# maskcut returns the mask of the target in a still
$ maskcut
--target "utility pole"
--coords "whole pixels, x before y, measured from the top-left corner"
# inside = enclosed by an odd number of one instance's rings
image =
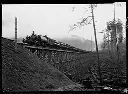
[[[116,57],[117,63],[118,65],[120,63],[119,54],[119,49],[117,36],[117,26],[115,18],[115,2],[114,4],[114,20],[115,32],[115,43],[117,43],[113,46],[115,46],[115,54],[117,54],[117,59]],[[119,74],[117,72],[116,76],[117,74],[117,78],[119,78]],[[119,65],[118,67],[120,67]]]
[[[115,22],[115,2],[114,4],[114,24]]]
[[[15,51],[17,48],[17,17],[15,17]]]
[[[117,43],[117,27],[115,17],[115,2],[114,4],[114,20],[115,32],[115,42]],[[118,43],[116,46],[116,50],[118,54]]]
[[[92,51],[92,35],[91,37],[91,53]]]
[[[94,18],[93,7],[92,3],[91,5],[91,10],[93,23],[94,32],[95,38],[96,49],[97,55],[98,65],[99,77],[101,86],[102,84],[101,72],[99,59],[98,47],[97,42],[96,31]]]
[[[117,37],[117,25],[115,21],[115,2],[114,4],[114,21],[115,29],[115,33],[116,37],[115,35],[116,39],[115,37],[116,41],[116,45],[117,57],[117,62],[119,62],[119,50],[117,49],[119,49]]]

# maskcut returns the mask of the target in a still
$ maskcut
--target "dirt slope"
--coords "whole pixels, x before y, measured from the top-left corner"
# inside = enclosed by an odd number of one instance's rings
[[[46,63],[40,61],[37,56],[36,56],[30,52],[26,49],[18,45],[18,47],[16,51],[14,48],[14,42],[8,39],[4,38],[2,38],[2,74],[2,89],[5,91],[40,91],[47,90],[56,89],[60,87],[72,85],[75,85],[75,83],[73,82],[66,76],[52,66]]]

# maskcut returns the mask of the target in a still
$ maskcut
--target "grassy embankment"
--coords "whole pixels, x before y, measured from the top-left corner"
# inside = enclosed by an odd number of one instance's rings
[[[13,42],[10,40],[3,38],[2,39],[2,76],[2,90],[5,91],[18,91],[16,92],[23,91],[44,91],[56,89],[60,87],[72,85],[76,85],[76,87],[80,87],[81,86],[77,86],[77,84],[72,81],[66,76],[61,72],[52,66],[47,63],[43,62],[40,61],[37,56],[33,54],[26,49],[18,45],[18,47],[16,51],[14,48],[14,42]]]

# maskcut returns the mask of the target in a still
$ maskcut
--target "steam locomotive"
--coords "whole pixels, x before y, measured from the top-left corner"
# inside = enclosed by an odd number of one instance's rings
[[[85,51],[78,48],[72,46],[68,44],[57,41],[53,39],[52,39],[46,35],[42,36],[43,35],[38,35],[34,34],[34,30],[31,36],[27,36],[26,39],[23,39],[23,43],[24,43],[30,46],[36,46],[45,48],[46,47],[53,48],[54,49],[67,50],[79,52],[83,52]]]

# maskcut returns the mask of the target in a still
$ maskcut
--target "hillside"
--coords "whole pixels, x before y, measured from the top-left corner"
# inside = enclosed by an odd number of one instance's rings
[[[5,38],[2,38],[2,89],[5,91],[44,91],[49,90],[56,89],[60,87],[71,85],[77,85],[73,82],[66,76],[52,66],[44,62],[41,62],[38,58],[38,57],[33,54],[26,49],[18,45],[18,47],[16,51],[14,48],[14,42]]]
[[[78,36],[70,36],[72,37],[68,37],[57,39],[55,39],[64,43],[66,43],[73,46],[84,50],[89,51],[91,50],[91,41],[92,43],[92,50],[94,50],[95,46],[94,41],[89,40],[85,40],[85,39]]]

